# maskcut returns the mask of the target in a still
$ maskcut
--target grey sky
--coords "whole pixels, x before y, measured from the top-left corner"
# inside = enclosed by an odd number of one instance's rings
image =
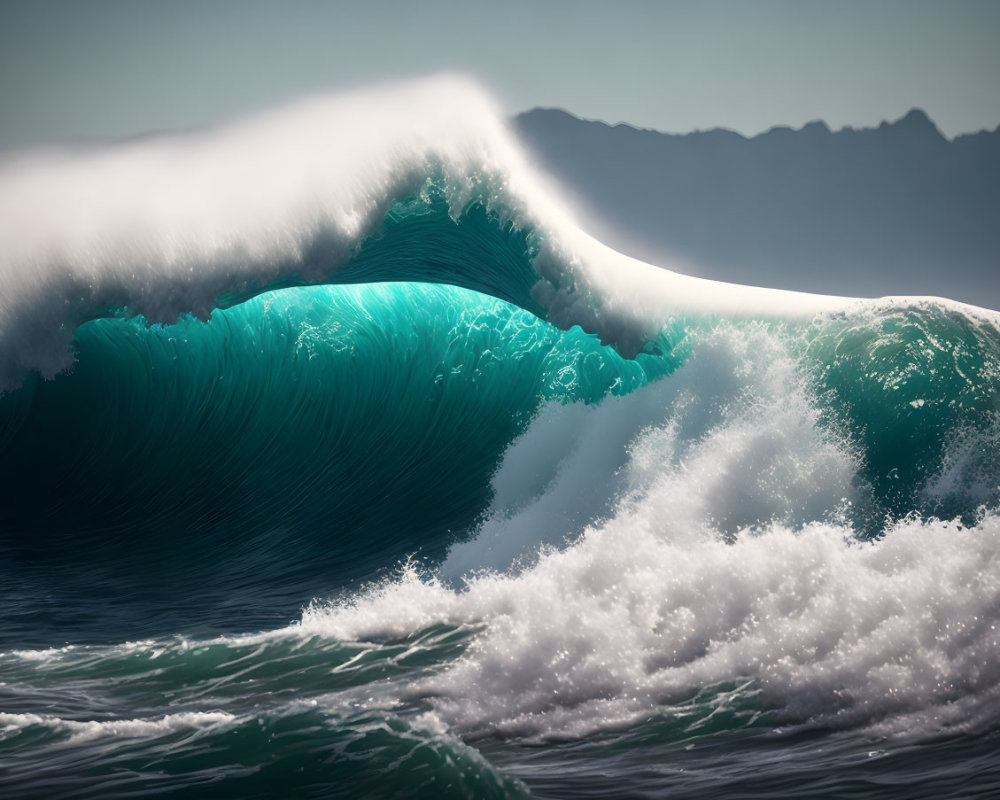
[[[563,107],[581,116],[677,132],[719,126],[752,134],[777,124],[797,125],[822,117],[834,127],[871,125],[922,106],[948,135],[1000,125],[1000,3],[989,0],[841,2],[730,2],[521,2],[233,2],[229,0],[75,0],[0,0],[0,149],[65,138],[128,135],[151,130],[201,126],[305,94],[391,78],[458,70],[479,77],[511,113],[536,106]]]

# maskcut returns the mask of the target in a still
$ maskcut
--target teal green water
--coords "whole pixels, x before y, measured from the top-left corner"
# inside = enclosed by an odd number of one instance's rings
[[[147,327],[142,320],[94,320],[77,330],[78,361],[73,373],[50,382],[36,380],[3,399],[5,456],[0,471],[7,493],[2,513],[9,548],[26,570],[91,567],[111,573],[118,598],[120,581],[137,584],[124,597],[155,591],[176,595],[177,582],[222,584],[223,602],[232,603],[231,591],[269,592],[304,583],[282,607],[286,616],[320,587],[366,576],[410,553],[432,558],[477,519],[488,499],[489,479],[504,448],[546,399],[596,401],[608,394],[623,394],[670,370],[671,360],[646,356],[628,361],[577,328],[563,332],[510,303],[455,287],[420,283],[299,288],[266,294],[201,321],[188,318],[170,326]],[[76,600],[62,609],[71,627],[82,624]],[[106,627],[105,596],[100,599],[93,624]],[[200,597],[183,613],[199,618]],[[117,637],[124,631],[115,628],[95,635]]]
[[[806,357],[816,372],[821,403],[830,422],[844,425],[863,452],[864,473],[879,500],[878,511],[899,517],[915,511],[948,519],[959,516],[971,523],[979,505],[994,506],[997,500],[995,434],[1000,403],[1000,333],[993,325],[974,321],[955,311],[927,304],[921,307],[890,309],[842,321],[833,320],[808,335]],[[941,472],[951,444],[951,459],[960,458],[952,486],[934,486],[934,480]]]
[[[492,506],[497,470],[543,407],[579,404],[598,411],[569,440],[605,440],[630,459],[656,459],[644,442],[671,441],[670,409],[621,442],[611,412],[620,398],[656,398],[660,389],[680,409],[710,394],[719,414],[683,452],[703,466],[715,442],[746,442],[725,432],[728,408],[759,409],[761,430],[787,384],[753,384],[753,354],[697,348],[722,327],[729,342],[767,340],[793,361],[822,441],[854,465],[854,502],[835,520],[851,539],[878,541],[897,519],[914,526],[913,552],[895,556],[904,567],[929,540],[962,549],[965,539],[926,539],[935,515],[981,531],[973,541],[990,559],[990,515],[1000,501],[1000,335],[995,328],[938,305],[884,308],[792,326],[769,319],[727,323],[689,316],[632,360],[577,327],[563,332],[542,319],[530,293],[532,238],[476,206],[454,221],[440,201],[400,203],[337,274],[340,285],[298,286],[222,297],[210,319],[149,326],[140,318],[94,319],[76,329],[74,370],[47,382],[35,376],[0,400],[0,604],[0,786],[9,797],[201,797],[802,796],[987,796],[1000,785],[990,713],[1000,682],[992,664],[988,624],[997,623],[990,572],[942,572],[941,581],[977,581],[987,593],[965,617],[942,622],[976,631],[947,651],[948,706],[958,715],[948,730],[906,739],[826,720],[823,694],[774,686],[788,658],[677,694],[654,695],[641,715],[607,719],[581,732],[567,723],[591,702],[617,701],[622,691],[595,667],[570,669],[575,653],[556,654],[576,695],[549,694],[526,677],[520,696],[538,699],[528,721],[546,720],[546,737],[519,735],[477,718],[448,725],[441,708],[476,707],[475,687],[435,693],[425,683],[471,660],[489,662],[491,638],[517,626],[499,587],[476,612],[452,613],[432,575],[451,545],[474,539]],[[332,598],[356,614],[387,617],[383,632],[358,638],[288,627],[313,599]],[[841,601],[821,588],[802,601],[789,593],[777,643],[796,639],[811,612]],[[400,564],[409,562],[434,589],[380,609],[370,586],[404,587]],[[580,495],[623,477],[584,449],[576,462]],[[548,595],[529,574],[522,589],[540,593],[530,631],[544,635],[551,602],[582,602],[571,587]],[[636,573],[605,574],[621,555],[611,551],[592,568],[601,591],[627,596]],[[596,618],[582,621],[579,650],[599,652],[618,634]],[[752,571],[709,594],[759,599]],[[844,629],[808,646],[818,662],[854,634]],[[873,684],[920,655],[902,653],[870,667]],[[706,603],[691,599],[669,611],[696,630]],[[515,686],[539,640],[518,663],[496,665],[498,681]],[[889,617],[870,635],[890,643],[903,616]],[[811,710],[785,731],[782,703]],[[677,581],[667,565],[639,598]],[[636,520],[670,522],[676,507],[667,504]],[[733,640],[758,622],[748,613],[726,629]],[[582,558],[584,538],[555,546],[569,559]],[[414,615],[403,630],[388,621],[409,603]],[[769,441],[755,449],[757,464],[775,464]],[[706,634],[693,659],[721,644]],[[648,499],[636,490],[621,502],[642,505]],[[931,674],[934,652],[912,675]],[[895,712],[863,717],[881,724]],[[904,711],[921,711],[919,696]]]

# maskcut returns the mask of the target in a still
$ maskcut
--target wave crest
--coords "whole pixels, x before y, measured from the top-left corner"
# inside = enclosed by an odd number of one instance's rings
[[[485,93],[462,79],[440,78],[305,102],[216,130],[130,142],[89,151],[49,150],[10,158],[0,168],[1,271],[5,291],[0,303],[0,388],[12,388],[28,370],[51,377],[71,364],[70,344],[76,325],[98,316],[141,315],[150,322],[172,322],[183,312],[204,318],[215,308],[278,286],[335,282],[431,280],[460,285],[511,300],[565,328],[578,324],[633,355],[673,317],[699,309],[800,316],[843,305],[845,301],[701,281],[646,265],[610,250],[577,229],[567,206],[542,176],[531,169]],[[376,269],[355,257],[359,248],[387,235],[417,248],[418,256]],[[464,232],[460,241],[413,236],[415,219],[440,206]],[[465,215],[477,208],[508,241],[514,231],[524,240],[508,254],[480,241]],[[402,231],[393,224],[393,214],[412,217]]]

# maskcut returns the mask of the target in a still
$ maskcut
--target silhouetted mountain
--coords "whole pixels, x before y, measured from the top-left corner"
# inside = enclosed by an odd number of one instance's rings
[[[752,138],[722,129],[675,135],[579,119],[561,110],[535,109],[513,119],[515,129],[542,166],[561,181],[590,220],[594,232],[617,249],[659,263],[680,263],[702,276],[750,284],[851,295],[934,294],[1000,309],[1000,129],[946,139],[923,111],[915,109],[897,121],[874,128],[833,131],[823,122],[812,122],[797,130],[779,126]]]

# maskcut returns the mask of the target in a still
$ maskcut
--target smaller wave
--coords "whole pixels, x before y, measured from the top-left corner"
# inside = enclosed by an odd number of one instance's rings
[[[874,304],[847,315],[830,315],[814,320],[803,338],[802,361],[816,375],[816,389],[825,424],[847,433],[859,449],[862,474],[877,500],[867,525],[871,534],[877,533],[887,516],[898,519],[913,512],[947,519],[958,517],[972,525],[982,506],[994,508],[1000,504],[1000,480],[996,480],[997,446],[996,418],[1000,410],[1000,330],[995,319],[932,303],[904,305]]]

